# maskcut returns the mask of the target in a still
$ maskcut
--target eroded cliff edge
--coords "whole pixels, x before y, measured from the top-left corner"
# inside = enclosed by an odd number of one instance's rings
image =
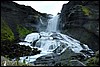
[[[83,43],[88,44],[86,45],[90,45],[88,46],[94,50],[94,51],[99,49],[99,2],[97,1],[72,1],[68,2],[69,3],[63,5],[60,16],[60,26],[59,24],[62,33],[66,34],[82,42]]]

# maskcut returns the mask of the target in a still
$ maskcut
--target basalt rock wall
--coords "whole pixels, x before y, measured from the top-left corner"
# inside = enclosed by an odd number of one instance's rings
[[[99,49],[99,2],[97,1],[69,1],[68,3],[63,5],[60,16],[60,25],[59,25],[61,32],[70,36],[82,42],[83,43],[87,44],[88,46],[94,50],[94,51]]]

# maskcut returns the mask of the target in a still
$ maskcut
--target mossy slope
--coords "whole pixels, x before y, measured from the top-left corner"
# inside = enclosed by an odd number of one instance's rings
[[[1,17],[1,40],[6,40],[13,41],[14,39],[14,35],[12,31],[9,27],[7,23],[6,24],[6,20],[5,22]]]

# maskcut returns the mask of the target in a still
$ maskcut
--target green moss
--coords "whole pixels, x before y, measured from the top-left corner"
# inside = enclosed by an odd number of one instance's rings
[[[93,57],[87,60],[88,62],[88,64],[86,65],[90,66],[94,65],[95,61],[94,63],[95,59],[95,57]]]
[[[96,52],[94,57],[88,59],[87,61],[87,65],[90,66],[99,66],[99,51]]]
[[[96,64],[100,61],[97,60],[100,58],[93,57],[87,60],[88,61],[87,65],[90,66],[99,66]]]
[[[19,34],[19,37],[22,38],[26,36],[27,34],[32,33],[32,30],[28,30],[28,29],[20,25],[17,25],[17,30]]]
[[[9,27],[7,23],[1,18],[1,40],[8,40],[13,41],[14,39],[14,35],[12,31]]]
[[[82,11],[83,11],[85,15],[90,15],[90,9],[88,7],[84,6],[81,5],[82,9]]]

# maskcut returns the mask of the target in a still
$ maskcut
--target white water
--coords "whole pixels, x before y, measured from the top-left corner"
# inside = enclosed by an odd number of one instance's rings
[[[34,47],[30,44],[32,43],[36,40],[38,39],[38,41],[36,43],[34,48],[39,48],[37,49],[41,50],[41,53],[33,56],[28,56],[28,59],[26,59],[26,63],[34,62],[38,57],[49,54],[50,53],[54,53],[52,52],[58,48],[56,47],[60,47],[60,48],[61,51],[55,52],[60,55],[62,53],[68,48],[70,48],[73,52],[77,53],[81,53],[79,52],[84,49],[84,48],[82,48],[81,44],[80,46],[80,41],[79,41],[68,36],[60,33],[57,31],[57,24],[59,16],[58,14],[57,16],[49,20],[47,28],[46,32],[47,31],[48,32],[33,33],[27,35],[24,41],[27,41],[25,42],[21,42],[18,44],[23,45],[30,46],[32,48]],[[90,50],[87,45],[83,44],[85,48],[86,49],[89,50]],[[20,57],[21,61],[20,59],[21,63],[26,57]],[[60,46],[65,46],[63,47]]]
[[[20,45],[24,45],[29,46],[32,48],[34,47],[31,46],[31,42],[32,43],[36,40],[40,38],[40,37],[39,33],[30,33],[32,34],[28,34],[24,40],[25,41],[27,42],[19,42]]]
[[[32,34],[28,34],[24,40],[24,41],[31,42],[32,42],[40,38],[40,37],[39,33],[30,33]]]
[[[59,15],[56,15],[56,16],[49,20],[47,28],[47,32],[57,32],[57,28],[58,24],[57,26],[58,23]]]
[[[41,18],[40,19],[40,23],[43,24],[44,24]]]

